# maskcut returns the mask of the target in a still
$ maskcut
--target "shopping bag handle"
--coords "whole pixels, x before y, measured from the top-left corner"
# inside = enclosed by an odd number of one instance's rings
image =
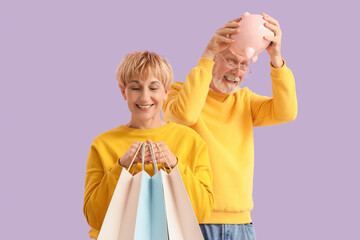
[[[168,161],[167,160],[167,159],[159,146],[158,143],[155,142],[156,147],[158,148],[160,152],[166,163],[172,172],[172,169]],[[162,164],[163,166],[164,168],[164,164]],[[154,157],[155,159],[155,156]]]
[[[128,168],[127,169],[128,172],[132,166],[137,155],[140,149],[144,144],[145,143],[140,143],[136,151],[130,164]]]
[[[141,148],[142,170],[145,170],[144,158],[145,156],[145,150],[146,146],[148,146],[150,151],[151,156],[153,161],[153,165],[154,173],[156,173],[158,172],[157,163],[156,159],[153,153],[153,150],[151,144],[146,144],[147,143],[143,142],[141,143],[140,143],[129,166],[127,169],[129,171],[134,163],[134,161],[137,155]],[[133,176],[136,167],[137,165],[137,163],[135,163],[134,168],[132,174]]]
[[[144,159],[145,155],[145,151],[146,143],[144,142],[142,143],[141,144],[142,153],[141,155],[142,171],[146,170],[145,169]],[[132,174],[133,174],[137,165],[137,163],[136,163],[133,170]],[[154,170],[155,172],[155,169]]]
[[[151,157],[153,161],[153,165],[154,173],[156,174],[158,171],[157,162],[154,152],[153,154],[153,150],[152,143],[149,143],[148,145]],[[164,165],[165,164],[162,164],[163,170],[166,171]],[[161,152],[161,149],[160,150]]]
[[[141,161],[142,165],[142,169],[143,171],[145,170],[145,166],[144,161],[145,151],[146,143],[144,142],[140,144],[139,148],[140,150],[140,146],[142,151],[141,157],[142,163]],[[137,164],[138,163],[135,163],[134,168],[132,172],[132,176],[134,174]],[[137,151],[134,157],[134,160],[136,156],[138,151]]]
[[[152,145],[149,143],[148,145],[151,157],[153,161],[153,165],[154,173],[156,174],[158,171],[156,158],[154,154],[153,153]]]

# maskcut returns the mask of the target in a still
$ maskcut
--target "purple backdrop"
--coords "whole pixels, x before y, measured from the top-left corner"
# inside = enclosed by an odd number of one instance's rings
[[[276,126],[255,128],[255,171],[254,194],[255,207],[253,217],[258,239],[356,239],[359,222],[359,134],[359,101],[356,97],[358,89],[359,26],[353,20],[356,7],[348,0],[334,2],[306,0],[297,2],[276,0],[244,1],[146,1],[75,1],[30,1],[2,0],[0,6],[1,41],[0,48],[1,73],[0,100],[1,109],[0,226],[1,239],[88,239],[88,226],[82,212],[85,167],[90,144],[97,134],[127,122],[130,116],[116,83],[115,70],[123,55],[131,51],[148,49],[164,55],[173,67],[176,81],[184,81],[188,71],[195,66],[207,43],[217,28],[246,11],[253,13],[265,12],[279,20],[283,33],[283,56],[296,77],[299,109],[296,121]],[[272,95],[268,54],[264,52],[257,63],[252,65],[253,73],[243,84],[259,94]]]

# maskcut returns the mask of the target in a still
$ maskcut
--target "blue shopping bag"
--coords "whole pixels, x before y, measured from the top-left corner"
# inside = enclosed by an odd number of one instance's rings
[[[168,240],[168,234],[166,214],[162,179],[161,174],[162,171],[157,171],[156,162],[153,164],[155,174],[152,178],[144,170],[143,172],[141,182],[141,186],[136,220],[136,224],[134,238],[136,240],[143,240],[147,239],[152,240]],[[143,155],[144,157],[145,144],[143,144],[142,149]]]

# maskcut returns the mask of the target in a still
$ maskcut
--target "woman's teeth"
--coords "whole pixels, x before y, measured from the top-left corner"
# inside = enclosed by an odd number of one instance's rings
[[[141,105],[137,105],[139,108],[144,109],[151,107],[153,104],[149,105],[145,105],[143,106]]]

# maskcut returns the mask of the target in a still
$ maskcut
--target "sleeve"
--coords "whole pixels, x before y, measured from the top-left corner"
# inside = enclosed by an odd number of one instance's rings
[[[89,225],[93,228],[100,230],[101,226],[107,210],[109,204],[118,181],[122,168],[116,161],[112,168],[105,172],[104,173],[103,161],[102,157],[106,157],[100,155],[96,144],[93,143],[90,150],[87,162],[87,166],[85,178],[85,189],[83,209],[84,214]]]
[[[297,115],[297,100],[295,86],[295,81],[292,73],[290,69],[286,67],[285,62],[281,68],[273,68],[271,65],[271,77],[272,81],[273,97],[260,96],[254,93],[250,92],[250,104],[253,122],[255,126],[262,126],[273,125],[291,121],[295,119]]]
[[[172,121],[178,123],[189,126],[195,124],[205,103],[208,93],[209,89],[209,85],[211,81],[212,77],[212,70],[214,62],[206,58],[200,58],[200,59],[196,67],[191,70],[186,79],[185,83],[176,82],[172,84],[168,97],[164,104],[162,109],[164,120],[168,121]]]
[[[214,198],[212,184],[212,174],[208,152],[207,146],[204,142],[198,150],[196,154],[189,154],[192,159],[180,160],[177,165],[185,187],[197,218],[198,222],[205,220],[212,213]],[[186,163],[192,161],[195,163],[191,169]]]

